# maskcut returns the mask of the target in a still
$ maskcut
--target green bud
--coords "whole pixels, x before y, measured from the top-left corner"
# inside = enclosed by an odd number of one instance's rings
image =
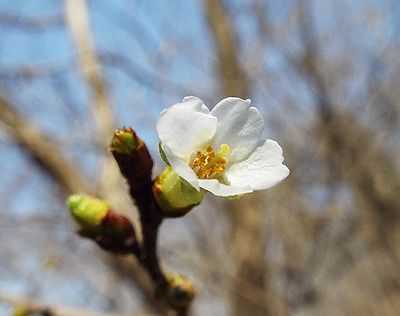
[[[166,291],[166,299],[169,305],[174,308],[178,309],[187,307],[194,297],[196,292],[193,283],[185,277],[181,276],[177,274],[167,274],[166,277],[168,283]]]
[[[66,202],[71,214],[84,232],[95,232],[99,231],[101,224],[102,220],[106,215],[110,208],[109,204],[105,201],[92,197],[78,194],[74,194],[69,196]]]
[[[125,154],[129,154],[134,150],[137,148],[139,142],[137,137],[135,133],[132,128],[126,128],[122,129],[119,129],[115,130],[113,138],[111,144],[111,150],[113,150],[119,153]]]
[[[173,216],[178,216],[186,214],[191,208],[201,203],[204,196],[204,191],[198,191],[186,181],[173,171],[172,167],[167,167],[159,177],[155,181],[153,185],[153,192],[157,202],[161,209]]]

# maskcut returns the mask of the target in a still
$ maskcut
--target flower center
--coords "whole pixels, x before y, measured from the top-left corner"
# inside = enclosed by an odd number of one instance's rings
[[[190,160],[192,161],[190,165],[196,174],[200,179],[217,178],[223,174],[226,168],[228,162],[226,158],[230,151],[230,147],[226,144],[222,144],[219,151],[216,153],[212,145],[207,145],[204,149],[200,151],[196,151],[194,157]]]

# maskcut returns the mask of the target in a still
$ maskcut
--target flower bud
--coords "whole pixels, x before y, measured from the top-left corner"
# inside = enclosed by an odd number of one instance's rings
[[[106,216],[107,213],[110,208],[109,204],[105,201],[91,197],[78,194],[74,194],[69,196],[67,200],[67,205],[73,217],[80,227],[83,232],[90,234],[94,234],[100,231],[102,219]]]
[[[136,134],[132,128],[125,128],[123,129],[118,129],[114,132],[114,136],[110,145],[110,149],[117,163],[122,174],[127,180],[132,189],[143,185],[143,183],[151,183],[151,175],[153,164],[153,162],[149,152],[145,144]]]
[[[135,150],[138,146],[139,140],[136,135],[132,128],[126,128],[122,129],[118,129],[114,132],[114,136],[111,143],[111,150],[120,153],[124,154],[128,154]]]
[[[107,202],[93,197],[75,194],[67,198],[67,204],[72,215],[78,224],[80,228],[79,232],[81,236],[89,238],[97,242],[100,247],[111,252],[123,254],[134,253],[138,253],[138,246],[134,228],[129,219],[113,211]]]
[[[198,191],[186,181],[173,171],[172,167],[167,167],[154,182],[153,187],[153,193],[159,206],[164,212],[167,217],[175,217],[182,216],[188,212],[192,208],[202,202],[204,195],[204,191]]]
[[[179,309],[187,307],[195,295],[195,289],[193,283],[185,277],[177,274],[167,274],[166,277],[168,284],[166,290],[165,297],[169,305],[175,309]]]

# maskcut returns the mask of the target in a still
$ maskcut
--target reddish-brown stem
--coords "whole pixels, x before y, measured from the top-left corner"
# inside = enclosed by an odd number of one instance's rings
[[[138,144],[136,150],[129,154],[120,153],[114,150],[111,150],[123,176],[126,178],[130,189],[129,191],[139,210],[143,236],[143,241],[141,247],[141,253],[139,260],[149,273],[155,284],[158,292],[165,288],[167,282],[164,274],[159,264],[157,253],[157,247],[158,229],[162,222],[163,218],[162,212],[155,200],[152,191],[152,185],[151,174],[153,163],[152,159],[143,141],[136,136],[132,129],[125,130],[132,132]]]

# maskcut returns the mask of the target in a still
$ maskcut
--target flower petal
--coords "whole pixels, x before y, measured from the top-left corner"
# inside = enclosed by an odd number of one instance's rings
[[[232,196],[242,194],[249,193],[253,191],[251,187],[247,185],[237,186],[233,186],[224,184],[220,182],[216,179],[198,179],[200,187],[218,196]]]
[[[230,97],[224,99],[217,104],[211,112],[212,115],[216,117],[218,121],[214,139],[214,144],[217,148],[224,143],[230,146],[231,151],[227,159],[231,162],[235,162],[240,161],[246,158],[252,153],[259,143],[264,126],[264,122],[259,111],[255,108],[250,106],[250,100],[243,100],[239,98]]]
[[[170,164],[173,169],[178,175],[184,179],[198,191],[200,190],[199,186],[199,182],[197,176],[191,168],[187,165],[185,161],[184,161],[173,152],[170,148],[163,144],[163,149],[166,156]]]
[[[277,142],[268,139],[251,154],[249,158],[233,165],[226,171],[225,176],[229,183],[234,186],[242,186],[248,184],[254,190],[262,190],[270,188],[287,177],[289,173],[289,169],[284,165],[282,163],[284,159],[282,155],[282,149]]]
[[[181,103],[175,104],[161,112],[160,116],[157,123],[157,131],[162,144],[171,149],[174,154],[182,158],[188,159],[193,152],[199,147],[209,141],[215,134],[217,122],[216,118],[211,115],[208,109],[201,100],[195,97],[185,97]]]

